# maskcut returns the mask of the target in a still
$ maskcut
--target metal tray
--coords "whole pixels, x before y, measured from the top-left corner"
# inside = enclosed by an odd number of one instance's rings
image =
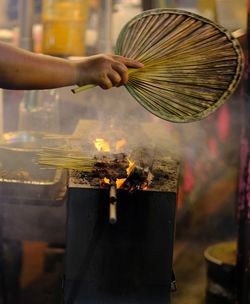
[[[46,140],[43,133],[29,132],[4,133],[0,139],[0,195],[5,201],[33,204],[55,204],[65,196],[67,185],[67,174],[66,170],[59,169],[41,168],[41,166],[36,163],[37,154],[41,149],[42,147],[50,145],[51,141]]]

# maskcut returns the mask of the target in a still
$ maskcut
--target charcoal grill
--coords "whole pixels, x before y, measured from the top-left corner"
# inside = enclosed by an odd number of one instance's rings
[[[117,189],[117,211],[118,221],[114,226],[109,223],[109,187],[102,187],[77,177],[74,171],[70,172],[69,180],[67,232],[65,265],[64,300],[65,304],[91,303],[126,304],[149,303],[166,304],[170,303],[170,296],[175,215],[178,184],[179,162],[166,152],[163,158],[156,158],[151,168],[154,177],[147,190],[141,190],[131,193],[127,190]]]

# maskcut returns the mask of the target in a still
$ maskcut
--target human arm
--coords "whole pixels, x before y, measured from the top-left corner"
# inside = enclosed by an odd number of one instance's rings
[[[128,67],[137,68],[143,67],[142,65],[131,59],[113,55],[98,55],[86,57],[80,60],[70,60],[41,54],[37,54],[0,42],[0,87],[7,89],[21,89],[25,90],[32,89],[48,89],[73,85],[77,85],[81,86],[87,84],[93,84],[98,85],[105,89],[111,88],[113,86],[118,86],[126,83],[128,79]]]

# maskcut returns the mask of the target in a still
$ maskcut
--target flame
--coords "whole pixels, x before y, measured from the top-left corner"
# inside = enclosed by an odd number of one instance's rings
[[[122,187],[122,186],[126,180],[126,178],[121,178],[123,179],[117,179],[116,182],[116,188],[118,189]]]
[[[132,171],[135,166],[135,163],[132,161],[128,159],[127,159],[129,164],[127,170],[126,168],[127,173],[127,177],[131,174]],[[117,189],[121,188],[124,183],[125,182],[127,178],[126,178],[121,178],[116,180],[116,187]],[[105,177],[101,180],[101,184],[110,184],[110,179]]]
[[[111,151],[111,147],[109,143],[102,138],[96,138],[94,142],[95,148],[100,152],[109,152]],[[120,139],[115,143],[114,148],[116,152],[120,151],[125,144],[127,143],[125,139]]]
[[[110,146],[108,142],[101,138],[97,138],[94,142],[94,144],[96,148],[99,152],[110,152]]]
[[[111,150],[110,145],[108,142],[101,138],[96,138],[94,142],[94,144],[96,148],[99,152],[110,152]],[[126,140],[125,139],[121,139],[117,141],[115,145],[115,150],[118,151],[126,144]],[[128,168],[126,169],[127,173],[127,177],[131,174],[132,171],[135,166],[135,163],[132,161],[128,159]],[[116,188],[118,189],[122,187],[127,178],[122,178],[116,180]],[[110,184],[110,179],[109,179],[105,177],[101,180],[101,184]]]
[[[128,159],[127,159],[129,163],[129,165],[126,171],[127,171],[127,175],[129,176],[134,168],[135,167],[135,163],[132,161]]]
[[[120,139],[122,140],[118,140],[115,145],[115,149],[116,151],[120,151],[121,148],[127,143],[125,139]]]
[[[130,175],[135,165],[136,164],[132,161],[128,159],[127,158],[129,165],[127,169],[126,168],[127,173],[127,177]],[[121,188],[124,183],[125,182],[127,178],[121,178],[123,179],[117,179],[116,181],[116,185],[117,189]]]
[[[102,181],[102,182],[106,184],[110,184],[110,179],[109,179],[105,177],[104,177]]]

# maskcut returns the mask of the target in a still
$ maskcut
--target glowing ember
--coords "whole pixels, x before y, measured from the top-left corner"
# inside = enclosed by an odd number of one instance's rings
[[[126,178],[117,178],[116,181],[116,188],[118,189],[122,187],[127,178],[130,174],[135,166],[135,163],[131,161],[128,159],[127,158],[128,164],[129,164],[127,170],[126,168],[127,176]],[[110,184],[111,182],[109,178],[105,177],[101,180],[101,184],[103,185],[104,184]]]

